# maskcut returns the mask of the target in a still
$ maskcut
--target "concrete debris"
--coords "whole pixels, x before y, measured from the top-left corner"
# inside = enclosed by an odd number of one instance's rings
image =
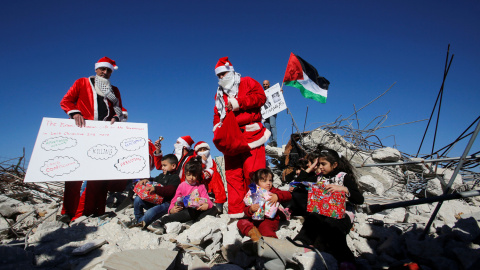
[[[151,226],[144,229],[138,227],[128,228],[123,224],[130,224],[134,219],[133,208],[126,208],[116,213],[114,207],[106,207],[109,214],[101,217],[82,217],[69,225],[55,220],[59,216],[63,187],[59,185],[26,185],[21,180],[25,173],[19,166],[8,167],[8,173],[1,174],[0,216],[0,247],[2,268],[75,269],[225,269],[229,270],[258,268],[273,269],[279,267],[290,269],[325,269],[316,252],[282,251],[282,261],[275,257],[275,252],[266,253],[267,247],[262,247],[262,257],[249,255],[241,246],[250,238],[241,236],[237,228],[237,221],[224,213],[215,217],[209,216],[193,224],[170,223],[165,226],[165,233],[157,235]],[[414,261],[424,269],[475,269],[480,263],[477,259],[480,255],[479,198],[474,197],[470,199],[445,201],[424,240],[419,240],[436,204],[426,204],[386,210],[372,215],[365,214],[362,206],[358,207],[353,228],[347,236],[347,243],[356,256],[357,269],[379,269]],[[337,151],[349,159],[356,167],[357,181],[366,198],[366,204],[379,204],[409,200],[443,194],[444,187],[453,174],[454,167],[443,168],[441,163],[426,165],[426,163],[406,164],[400,163],[415,160],[395,149],[381,146],[381,142],[369,142],[361,131],[344,127],[337,123],[303,134],[297,143],[307,152],[311,151],[320,143]],[[290,146],[276,147],[266,146],[267,154],[273,159],[274,185],[283,190],[288,189],[288,183],[283,182],[281,173],[288,165],[284,153]],[[272,240],[272,246],[279,248],[287,244],[286,237],[294,238],[302,227],[303,217],[292,217],[290,221],[282,220],[277,234],[280,240]],[[338,269],[338,263],[329,253],[321,252],[330,269]],[[465,179],[458,175],[452,188],[464,191]],[[217,157],[216,161],[221,175],[225,176],[223,157]],[[392,162],[400,164],[390,166],[365,167],[372,164],[379,165]],[[344,130],[343,136],[333,131]],[[472,188],[476,185],[466,185]]]

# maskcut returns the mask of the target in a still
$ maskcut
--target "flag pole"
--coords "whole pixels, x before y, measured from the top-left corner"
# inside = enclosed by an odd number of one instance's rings
[[[292,119],[292,121],[301,139],[303,140],[302,134],[299,129],[294,119],[293,115],[287,106],[287,114],[291,114],[290,115]],[[283,94],[283,90],[284,82],[282,82],[281,90]]]

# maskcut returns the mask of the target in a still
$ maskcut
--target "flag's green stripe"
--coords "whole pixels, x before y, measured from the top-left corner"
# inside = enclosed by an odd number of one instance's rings
[[[326,103],[326,97],[322,96],[318,94],[315,94],[309,90],[305,88],[304,87],[304,86],[296,81],[287,81],[289,82],[285,82],[284,85],[291,86],[299,89],[302,95],[306,98],[308,98],[317,101],[321,103]]]

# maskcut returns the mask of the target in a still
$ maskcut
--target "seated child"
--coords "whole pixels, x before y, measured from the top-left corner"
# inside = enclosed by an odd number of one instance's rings
[[[302,158],[301,160],[300,158],[294,166],[293,171],[285,176],[285,182],[289,183],[297,180],[298,176],[300,175],[301,171],[305,171],[308,167],[308,162],[307,160]],[[288,191],[293,191],[293,187],[290,187],[292,188]]]
[[[347,245],[346,236],[352,227],[354,216],[353,208],[350,204],[362,204],[364,201],[363,195],[359,190],[353,171],[353,167],[345,157],[340,157],[336,151],[325,148],[317,152],[318,158],[310,164],[309,168],[315,168],[317,175],[316,182],[324,184],[328,193],[341,192],[345,192],[347,200],[346,210],[342,217],[338,218],[322,215],[318,213],[308,213],[303,224],[302,228],[294,240],[298,240],[307,245],[312,245],[320,251],[328,252],[334,256],[339,264],[354,264],[355,258]]]
[[[165,224],[171,222],[186,222],[191,220],[195,221],[199,220],[208,215],[217,215],[217,210],[209,198],[204,184],[201,184],[203,173],[201,157],[197,156],[192,158],[185,166],[185,181],[180,184],[170,204],[168,211],[170,215],[165,216],[161,219],[161,223]],[[183,200],[188,196],[191,200]],[[190,206],[190,204],[195,205],[194,207]]]
[[[196,144],[194,148],[195,154],[202,157],[203,169],[204,183],[207,189],[207,193],[213,193],[215,198],[215,205],[220,214],[223,212],[223,205],[227,199],[224,185],[221,177],[217,170],[217,166],[210,154],[210,147],[205,141],[201,141]]]
[[[276,232],[279,228],[279,211],[277,211],[276,215],[272,218],[265,216],[263,220],[253,220],[252,217],[256,211],[260,209],[260,205],[257,203],[244,207],[244,213],[249,218],[240,219],[237,224],[237,226],[241,234],[245,236],[247,235],[255,242],[259,240],[261,236],[264,236],[278,238]],[[272,205],[278,202],[284,202],[291,199],[291,194],[287,191],[282,191],[274,187],[273,186],[273,174],[270,169],[266,168],[264,169],[260,169],[254,172],[251,180],[256,184],[255,188],[259,187],[270,192],[272,196],[265,202]]]
[[[154,193],[162,197],[163,197],[163,202],[159,205],[142,200],[138,195],[134,200],[134,214],[138,223],[144,223],[142,227],[146,227],[159,218],[166,214],[176,190],[180,183],[180,179],[176,171],[176,165],[178,161],[175,155],[169,154],[162,157],[161,163],[163,172],[152,180],[160,184],[160,185],[146,187],[146,190],[152,194]],[[137,185],[146,185],[149,181],[147,178],[138,182]],[[148,211],[144,215],[144,209]]]
[[[308,213],[306,212],[307,204],[308,192],[306,186],[299,184],[294,184],[294,186],[292,182],[290,184],[291,186],[289,190],[292,195],[292,199],[288,206],[293,216],[304,216]],[[293,182],[308,182],[317,183],[317,177],[321,172],[316,170],[317,168],[315,163],[318,158],[318,154],[312,153],[307,156],[306,159],[307,165],[305,170],[301,170],[296,178]]]

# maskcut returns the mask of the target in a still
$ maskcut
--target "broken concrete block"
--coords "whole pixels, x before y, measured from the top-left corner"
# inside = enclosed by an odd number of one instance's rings
[[[103,245],[109,243],[104,239],[96,239],[94,240],[89,242],[77,248],[72,251],[72,255],[78,256],[86,254],[93,250],[98,248],[102,246]]]
[[[173,222],[165,224],[166,233],[169,234],[179,234],[182,229],[182,223],[178,222]]]
[[[385,148],[378,149],[373,152],[372,155],[373,160],[380,162],[386,163],[389,162],[396,162],[400,160],[402,156],[399,150],[389,147],[385,147]]]
[[[129,269],[173,269],[175,265],[175,259],[179,251],[172,251],[164,249],[143,250],[139,249],[135,249],[133,250],[128,250],[112,254],[106,259],[103,265],[103,268],[112,270]]]
[[[373,194],[378,195],[382,195],[384,191],[384,187],[382,183],[370,175],[365,175],[359,178],[358,182],[359,184],[361,189],[371,192]]]

